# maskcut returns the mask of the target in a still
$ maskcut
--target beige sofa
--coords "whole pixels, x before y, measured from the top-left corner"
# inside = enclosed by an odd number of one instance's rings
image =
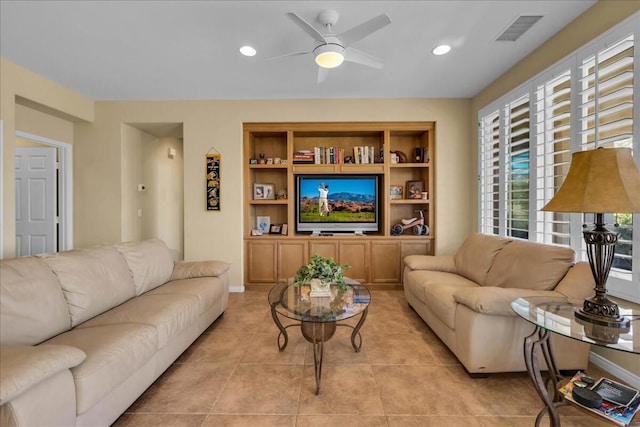
[[[228,264],[216,261],[190,262],[174,262],[164,241],[154,239],[139,242],[102,246],[39,256],[2,260],[0,266],[0,426],[107,426],[117,419],[226,308],[228,300]]]
[[[456,356],[470,374],[480,376],[490,373],[526,371],[523,354],[523,339],[534,331],[533,325],[516,316],[510,306],[511,301],[519,297],[544,296],[581,305],[584,298],[593,294],[594,281],[588,264],[584,262],[574,263],[574,253],[572,249],[480,234],[474,234],[467,238],[454,256],[436,256],[414,255],[406,257],[403,278],[405,296],[410,305]],[[586,369],[590,345],[553,334],[552,346],[559,370]]]

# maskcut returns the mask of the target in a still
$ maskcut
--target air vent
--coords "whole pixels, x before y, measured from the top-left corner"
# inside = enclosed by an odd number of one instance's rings
[[[539,15],[533,15],[531,16],[519,16],[495,41],[516,41],[520,37],[543,17]]]

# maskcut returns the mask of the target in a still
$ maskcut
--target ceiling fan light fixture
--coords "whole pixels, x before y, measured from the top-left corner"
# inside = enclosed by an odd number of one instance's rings
[[[315,61],[318,66],[325,68],[334,68],[339,66],[343,63],[344,59],[344,49],[342,46],[331,44],[326,44],[318,47],[314,50],[315,56]]]
[[[451,50],[451,46],[449,45],[444,44],[436,47],[432,50],[432,53],[437,56],[446,54],[447,53]]]

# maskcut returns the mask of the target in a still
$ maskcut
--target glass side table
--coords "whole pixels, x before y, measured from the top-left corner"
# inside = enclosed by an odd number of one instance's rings
[[[277,341],[279,351],[284,351],[288,343],[287,327],[300,326],[303,337],[309,342],[313,344],[316,385],[316,394],[320,394],[323,353],[323,344],[333,336],[337,326],[345,326],[353,329],[351,336],[351,343],[356,353],[360,351],[362,343],[362,337],[359,331],[365,321],[371,299],[370,291],[363,285],[352,279],[345,278],[346,286],[340,287],[334,284],[330,285],[331,297],[309,297],[310,285],[295,286],[292,279],[278,284],[271,289],[268,296],[272,317],[280,331]],[[300,321],[284,327],[277,315]],[[360,319],[355,326],[339,322],[359,315]]]
[[[565,301],[557,301],[544,297],[530,297],[515,299],[510,305],[517,315],[535,326],[535,331],[524,339],[524,358],[528,373],[538,394],[545,405],[536,418],[536,427],[548,411],[551,427],[557,427],[561,426],[557,407],[567,404],[558,390],[560,381],[566,380],[561,374],[556,365],[549,338],[552,333],[594,345],[631,353],[640,354],[640,337],[636,332],[640,326],[640,312],[620,307],[620,314],[631,319],[631,326],[626,329],[609,327],[586,322],[575,317],[574,312],[576,307]],[[543,379],[538,359],[541,352],[547,365],[549,378]],[[553,394],[549,393],[548,385],[550,381],[553,386]],[[640,425],[635,423],[630,425]]]

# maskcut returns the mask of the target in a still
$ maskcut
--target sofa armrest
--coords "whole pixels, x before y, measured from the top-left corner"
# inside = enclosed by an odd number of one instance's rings
[[[516,316],[516,314],[511,307],[511,302],[516,299],[522,297],[536,297],[543,296],[549,298],[550,301],[567,301],[566,297],[560,293],[555,291],[536,290],[513,288],[505,288],[485,286],[474,288],[463,288],[457,290],[452,294],[457,303],[463,304],[476,312],[489,315]]]
[[[228,263],[220,261],[176,261],[174,264],[174,268],[170,280],[175,280],[202,277],[217,277],[228,271],[231,265]]]
[[[63,370],[77,366],[85,360],[86,354],[78,348],[64,345],[43,345],[34,346],[0,346],[0,405],[3,405],[26,391],[30,388]]]
[[[405,265],[412,270],[424,270],[456,273],[456,269],[453,256],[447,255],[439,255],[435,256],[427,255],[409,255],[404,258]]]

